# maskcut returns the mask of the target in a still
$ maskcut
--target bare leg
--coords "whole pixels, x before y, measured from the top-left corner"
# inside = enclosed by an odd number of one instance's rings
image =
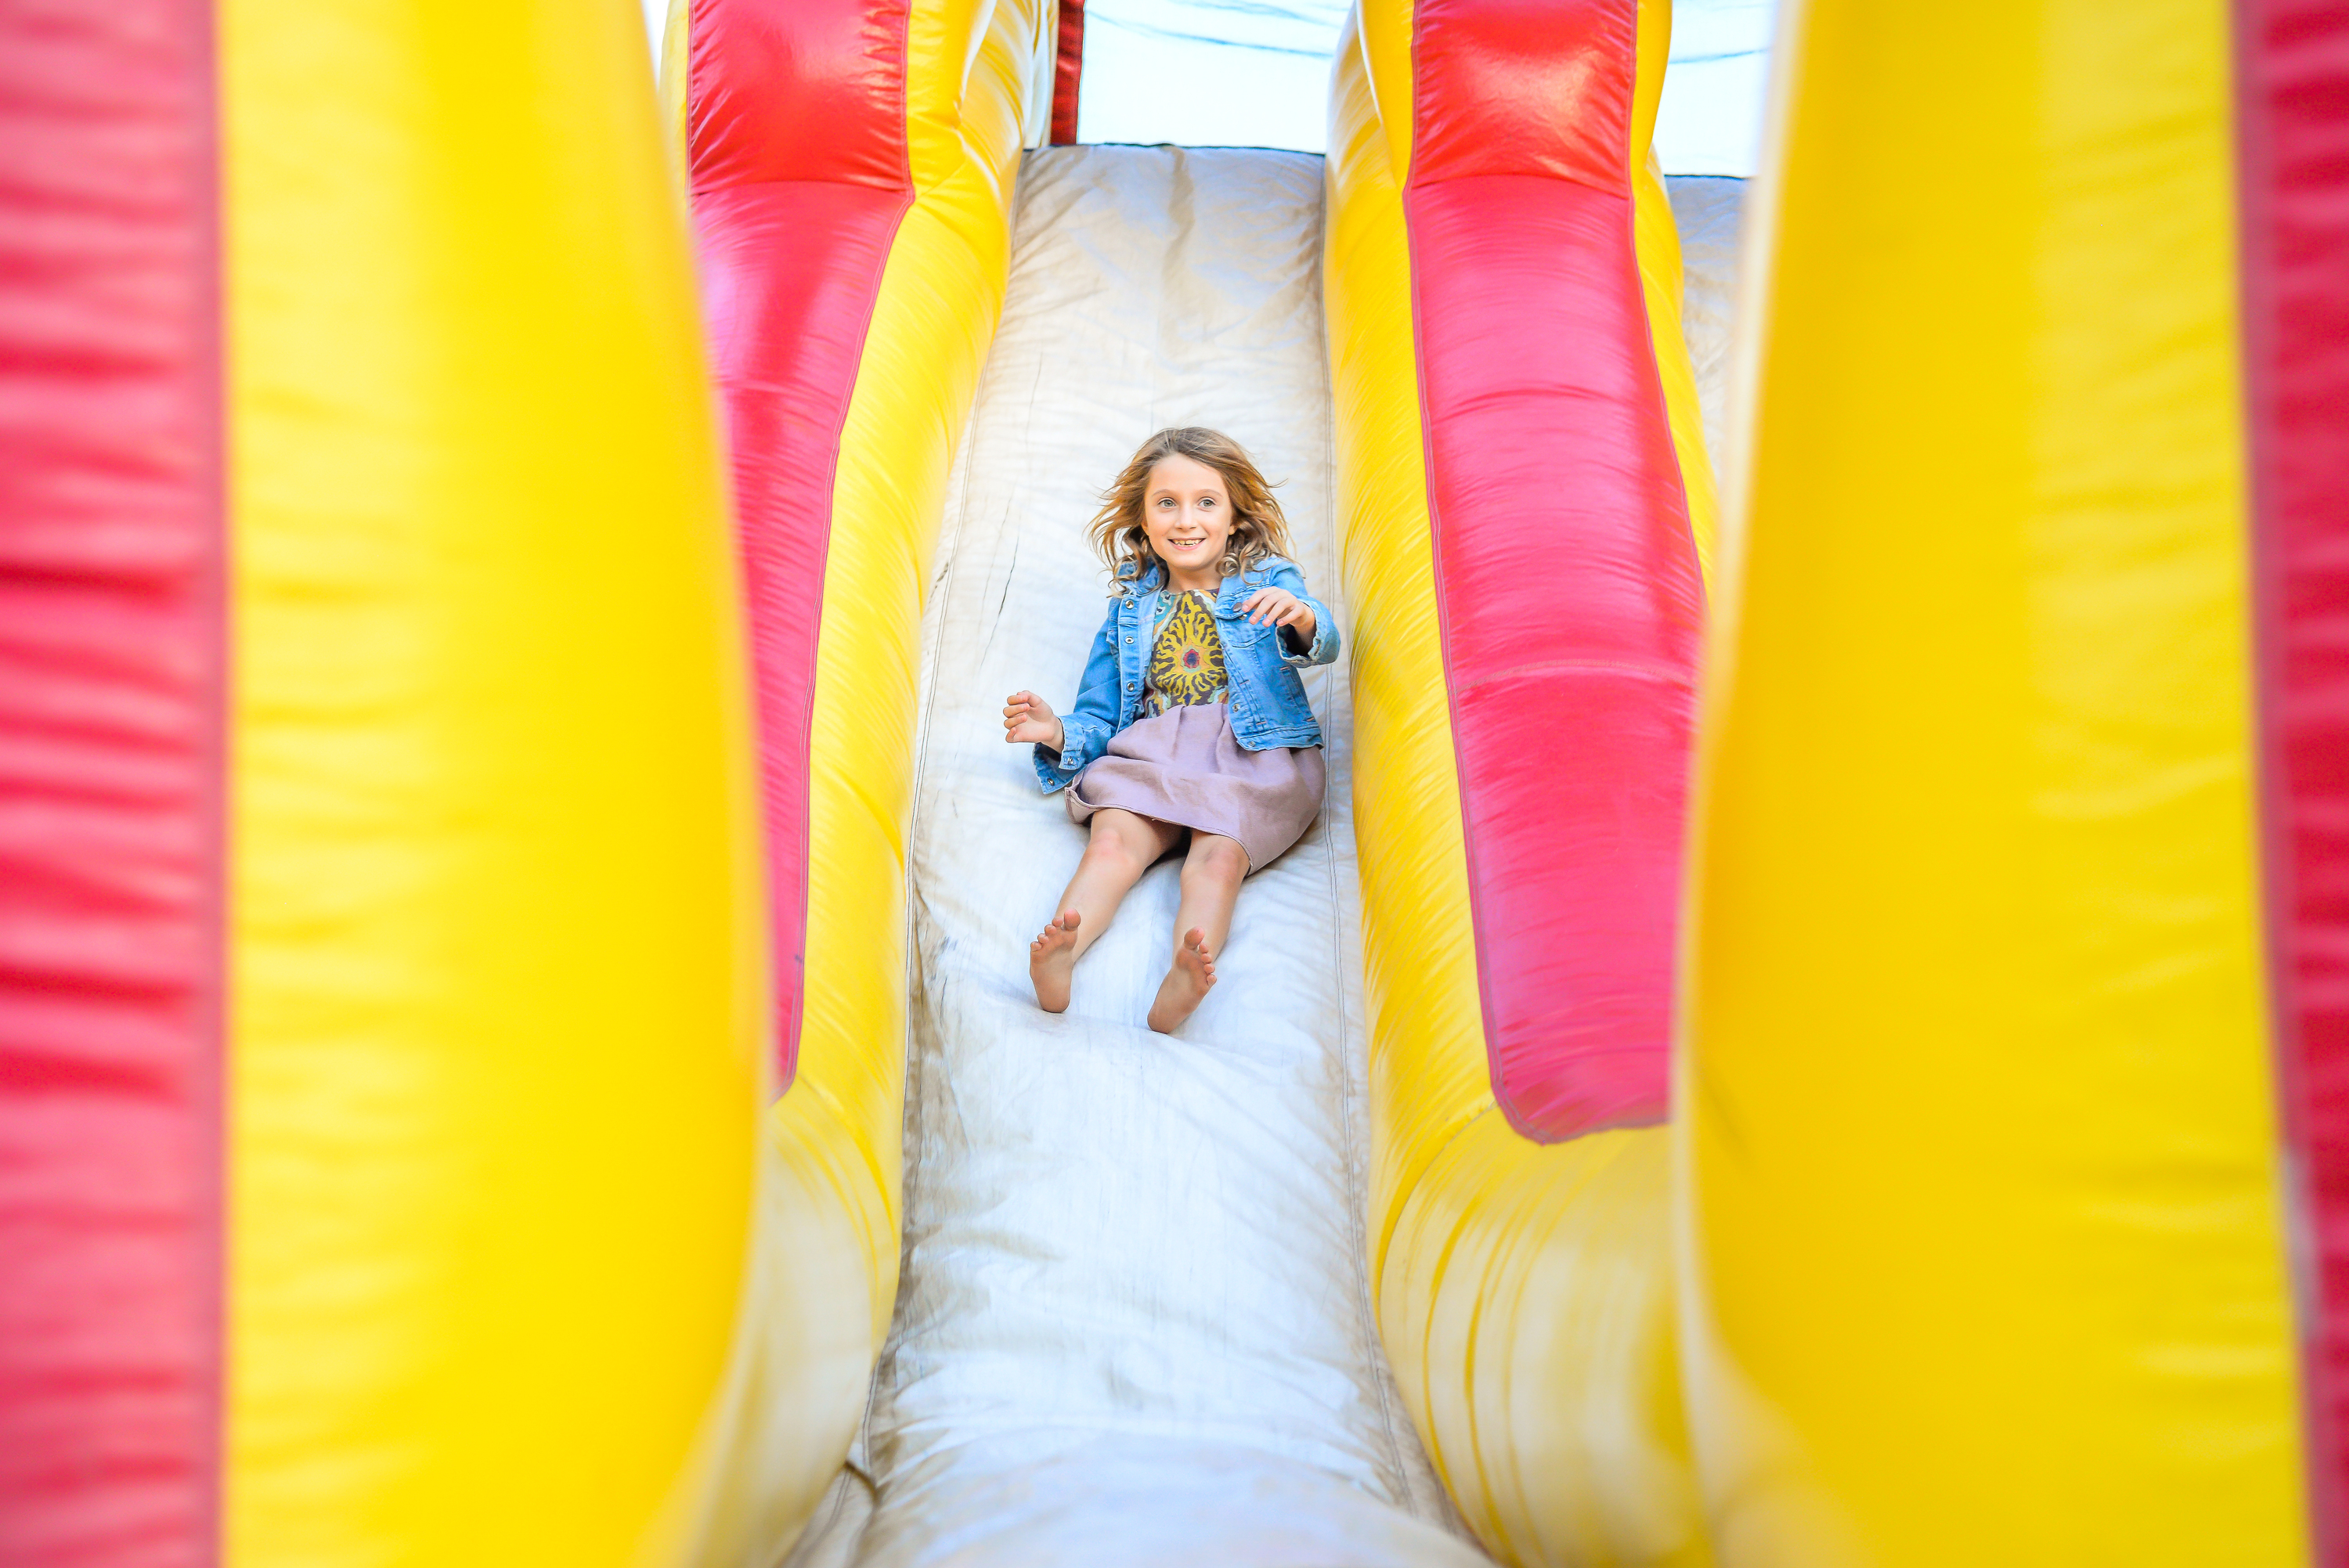
[[[1040,1008],[1056,1014],[1067,1009],[1073,963],[1102,934],[1125,895],[1148,869],[1165,853],[1184,830],[1125,810],[1112,809],[1097,811],[1090,820],[1090,841],[1079,867],[1058,903],[1058,913],[1030,945],[1031,979]]]
[[[1215,983],[1214,958],[1226,943],[1239,886],[1248,869],[1246,852],[1237,841],[1218,835],[1194,832],[1181,875],[1181,900],[1174,928],[1176,935],[1174,960],[1147,1016],[1151,1029],[1170,1033],[1190,1016]]]

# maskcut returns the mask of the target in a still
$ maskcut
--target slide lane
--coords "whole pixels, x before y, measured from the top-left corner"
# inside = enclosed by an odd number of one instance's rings
[[[1319,284],[1320,164],[1294,154],[1086,147],[1030,154],[1018,190],[1010,287],[950,494],[924,631],[925,698],[910,861],[914,973],[903,1284],[863,1439],[797,1564],[1347,1563],[1360,1567],[1473,1564],[1382,1364],[1370,1302],[1361,1207],[1368,1152],[1344,665],[1308,673],[1307,688],[1331,738],[1330,799],[1319,824],[1246,887],[1217,988],[1179,1037],[1152,1036],[1139,1022],[1167,958],[1176,863],[1151,872],[1080,969],[1069,1014],[1041,1015],[1028,991],[1024,951],[1079,857],[1084,839],[999,734],[1002,695],[1030,686],[1065,707],[1103,604],[1103,574],[1082,540],[1097,490],[1153,428],[1197,421],[1227,429],[1279,480],[1307,575],[1344,619],[1332,517],[1330,407]]]

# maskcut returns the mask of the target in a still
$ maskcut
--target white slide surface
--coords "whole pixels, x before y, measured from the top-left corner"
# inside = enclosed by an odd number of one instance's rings
[[[1039,1012],[1026,978],[1026,944],[1050,915],[1085,841],[1000,728],[1005,695],[1031,687],[1065,711],[1104,607],[1105,574],[1083,540],[1099,493],[1146,435],[1165,425],[1210,424],[1239,439],[1280,488],[1301,568],[1346,626],[1331,498],[1330,408],[1319,285],[1323,170],[1316,156],[1249,150],[1077,147],[1030,152],[1019,176],[1009,298],[956,469],[926,612],[911,882],[913,975],[902,1286],[863,1434],[790,1568],[1466,1568],[1487,1561],[1458,1527],[1388,1375],[1373,1326],[1362,1223],[1368,1136],[1345,660],[1305,677],[1330,744],[1328,803],[1303,841],[1245,883],[1216,990],[1177,1037],[1152,1035],[1141,1021],[1170,954],[1177,861],[1154,869],[1078,969],[1067,1015]],[[1708,304],[1705,391],[1718,397],[1739,181],[1681,193],[1722,255],[1692,254],[1692,291]]]
[[[1083,540],[1098,493],[1154,428],[1207,423],[1237,438],[1277,481],[1307,578],[1344,624],[1330,500],[1330,417],[1319,288],[1321,160],[1308,154],[1081,146],[1030,153],[1019,179],[1008,302],[957,467],[927,606],[911,883],[914,961],[903,1283],[858,1454],[798,1553],[800,1563],[882,1565],[1344,1564],[1350,1568],[1444,1568],[1485,1561],[1458,1534],[1377,1348],[1361,1227],[1367,1138],[1344,662],[1307,675],[1308,690],[1330,741],[1328,803],[1303,841],[1245,883],[1215,990],[1176,1037],[1153,1035],[1142,1019],[1170,955],[1177,861],[1153,870],[1078,968],[1069,1013],[1048,1016],[1033,1005],[1025,954],[1080,857],[1085,836],[1033,779],[1028,748],[1005,745],[999,711],[1008,692],[1032,687],[1065,711],[1105,606],[1105,574]]]

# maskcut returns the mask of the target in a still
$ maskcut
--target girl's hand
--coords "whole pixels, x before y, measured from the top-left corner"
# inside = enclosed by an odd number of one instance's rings
[[[1317,634],[1317,620],[1310,607],[1293,593],[1277,587],[1265,587],[1250,595],[1240,607],[1253,624],[1260,625],[1275,625],[1293,630],[1303,645],[1309,649]]]
[[[1064,727],[1047,704],[1032,692],[1022,691],[1011,695],[1003,711],[1007,744],[1040,744],[1056,752],[1063,748]]]

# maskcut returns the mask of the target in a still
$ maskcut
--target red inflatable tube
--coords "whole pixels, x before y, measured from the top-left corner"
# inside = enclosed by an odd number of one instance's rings
[[[2340,286],[2349,264],[2349,23],[2335,0],[2247,0],[2238,7],[2239,137],[2247,374],[2267,761],[2270,930],[2285,1124],[2300,1155],[2302,1207],[2321,1309],[2304,1317],[2302,1360],[2314,1518],[2328,1562],[2341,1560],[2349,1484],[2349,304]]]
[[[754,665],[773,925],[780,1090],[793,1078],[803,1004],[811,710],[839,441],[889,245],[914,195],[904,132],[907,9],[888,0],[695,0],[689,29],[688,150],[714,377],[728,423]]]
[[[1057,17],[1057,46],[1050,135],[1052,145],[1075,145],[1078,140],[1078,116],[1085,25],[1084,0],[1060,0]]]
[[[193,1564],[212,1562],[219,1461],[222,1027],[223,564],[212,6],[191,0],[67,0],[0,15],[0,1561],[54,1568],[100,1563]]]
[[[1630,142],[1637,67],[1636,7],[1615,1],[1431,0],[1413,13],[1414,137],[1405,188],[1435,568],[1491,1078],[1510,1124],[1539,1142],[1666,1119],[1672,965],[1684,791],[1703,593],[1634,253]],[[1541,108],[1568,95],[1579,107],[1570,115]]]

